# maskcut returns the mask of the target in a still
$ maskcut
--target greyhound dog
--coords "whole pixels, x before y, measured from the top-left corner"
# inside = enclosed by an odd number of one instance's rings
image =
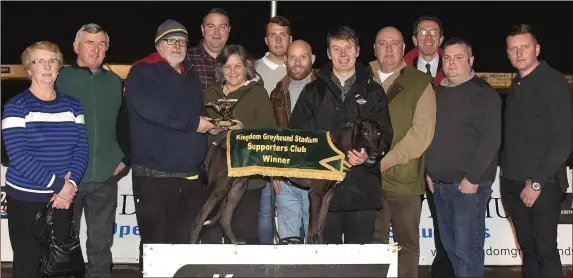
[[[247,189],[248,177],[227,177],[228,170],[225,144],[218,144],[213,146],[211,160],[207,169],[208,186],[212,189],[210,194],[193,223],[191,230],[191,243],[197,243],[200,232],[208,216],[219,206],[217,215],[208,222],[214,223],[220,218],[220,225],[232,244],[240,244],[235,237],[231,228],[232,216],[243,195]],[[365,119],[357,119],[356,121],[348,123],[345,127],[331,132],[331,139],[335,146],[345,154],[353,149],[366,151],[369,161],[376,161],[381,154],[379,148],[381,137],[381,129],[377,122]],[[309,188],[310,214],[310,223],[307,238],[308,243],[321,244],[326,217],[333,193],[333,187],[339,182],[332,180],[293,178],[288,178],[292,183]]]

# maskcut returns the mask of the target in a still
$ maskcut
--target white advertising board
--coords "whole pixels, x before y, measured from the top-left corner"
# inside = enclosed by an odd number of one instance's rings
[[[485,265],[521,265],[521,260],[511,225],[501,202],[498,178],[492,186],[493,190],[486,215]],[[112,250],[114,263],[138,263],[139,232],[135,215],[134,200],[132,194],[131,173],[119,181],[118,203],[114,239]],[[571,219],[573,219],[571,169],[568,169],[568,175],[569,185],[567,198],[562,205],[562,220],[558,228],[558,246],[562,263],[568,265],[572,265],[572,228]],[[430,265],[435,254],[432,220],[425,200],[424,201],[420,224],[420,265]],[[3,218],[1,222],[1,262],[12,262],[12,250],[10,244],[4,204],[5,193],[2,191],[2,212]],[[80,233],[85,258],[85,240],[86,236],[84,219],[83,218]],[[2,166],[1,184],[5,185],[4,178],[6,168]]]

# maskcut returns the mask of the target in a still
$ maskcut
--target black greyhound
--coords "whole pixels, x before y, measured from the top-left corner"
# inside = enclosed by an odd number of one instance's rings
[[[212,189],[210,194],[193,223],[191,231],[191,243],[196,243],[203,225],[208,217],[218,205],[219,210],[215,218],[208,222],[214,223],[220,217],[220,224],[228,238],[233,244],[238,243],[231,229],[232,216],[243,195],[247,189],[247,182],[249,177],[227,177],[228,170],[225,144],[218,144],[213,146],[212,155],[207,171],[209,187]],[[358,119],[354,122],[349,123],[344,127],[332,132],[331,137],[333,144],[345,154],[353,149],[367,151],[369,161],[375,160],[382,154],[379,148],[381,137],[381,130],[379,124],[375,121],[363,119]],[[307,238],[307,242],[320,244],[324,242],[322,238],[326,217],[333,193],[332,190],[337,182],[332,180],[293,178],[287,178],[293,183],[309,188],[310,214],[310,223]]]

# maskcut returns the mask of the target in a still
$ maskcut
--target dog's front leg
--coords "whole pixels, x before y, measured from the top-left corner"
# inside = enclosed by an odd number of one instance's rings
[[[224,178],[211,181],[213,190],[210,194],[208,198],[203,205],[200,211],[196,217],[193,223],[191,231],[191,243],[193,244],[197,243],[203,225],[205,221],[217,207],[221,202],[228,194],[231,188],[232,180],[228,178]]]
[[[317,244],[319,240],[317,236],[318,230],[318,224],[320,212],[322,205],[323,196],[321,193],[314,191],[312,187],[309,191],[309,207],[310,205],[309,214],[309,220],[310,224],[309,225],[307,239],[307,243],[312,244]]]
[[[221,217],[220,223],[222,228],[229,239],[231,243],[235,244],[239,243],[235,237],[232,231],[232,219],[234,212],[241,200],[248,186],[248,177],[241,177],[235,179],[232,184],[231,188],[227,197],[227,201]]]
[[[323,244],[323,235],[327,216],[332,198],[333,194],[333,189],[331,189],[325,193],[322,200],[322,204],[318,218],[317,228],[316,235],[318,243],[319,244]]]

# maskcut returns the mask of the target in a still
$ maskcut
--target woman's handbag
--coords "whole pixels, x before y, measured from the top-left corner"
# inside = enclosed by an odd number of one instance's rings
[[[70,224],[69,228],[70,232],[68,236],[63,240],[58,240],[54,233],[54,226],[55,218],[54,209],[50,201],[47,206],[38,213],[32,226],[32,230],[40,228],[41,232],[40,237],[33,237],[37,240],[41,240],[43,247],[40,271],[42,275],[49,276],[70,276],[83,275],[85,272],[85,265],[81,249],[79,235],[72,222],[66,219]],[[38,225],[43,225],[43,227],[38,227]]]

